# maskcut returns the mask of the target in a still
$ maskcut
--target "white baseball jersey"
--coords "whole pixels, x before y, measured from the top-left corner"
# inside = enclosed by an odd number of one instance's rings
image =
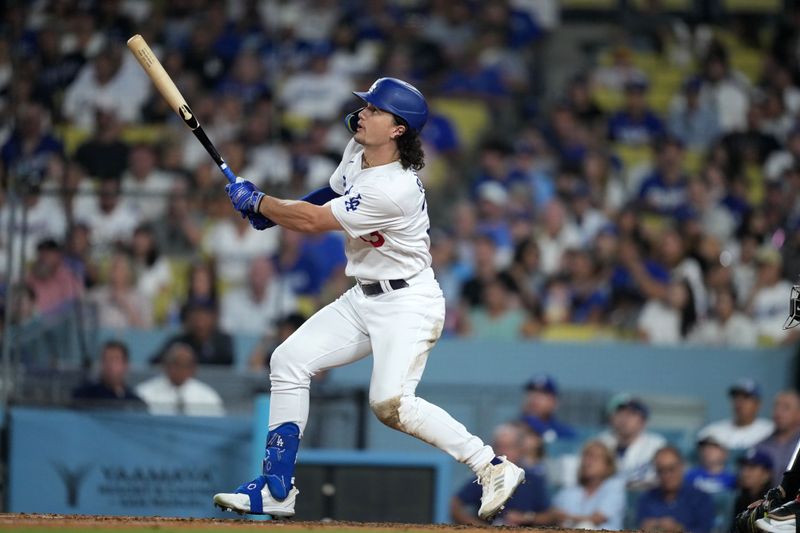
[[[330,201],[333,214],[343,227],[347,235],[345,250],[348,261],[345,274],[364,281],[374,281],[410,278],[431,265],[429,230],[429,220],[423,185],[414,170],[403,168],[399,161],[375,167],[362,169],[363,147],[352,138],[344,152],[343,159],[330,179],[330,186],[340,197]]]

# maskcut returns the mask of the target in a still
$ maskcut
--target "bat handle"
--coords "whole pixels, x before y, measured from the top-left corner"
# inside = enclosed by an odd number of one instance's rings
[[[237,180],[237,178],[233,172],[228,166],[224,159],[219,165],[219,167],[222,172],[230,183],[235,183]]]

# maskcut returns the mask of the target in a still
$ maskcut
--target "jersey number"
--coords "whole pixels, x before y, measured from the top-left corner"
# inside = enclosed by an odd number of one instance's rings
[[[359,238],[363,241],[368,243],[375,248],[381,247],[385,242],[384,238],[378,231],[374,231],[369,234],[369,236],[367,237],[362,236]]]

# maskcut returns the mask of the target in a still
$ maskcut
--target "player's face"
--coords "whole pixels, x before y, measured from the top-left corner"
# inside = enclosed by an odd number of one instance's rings
[[[405,131],[405,127],[396,124],[394,116],[390,113],[380,109],[371,104],[369,104],[360,111],[358,127],[354,136],[356,142],[364,146],[379,146],[390,142],[397,138]]]

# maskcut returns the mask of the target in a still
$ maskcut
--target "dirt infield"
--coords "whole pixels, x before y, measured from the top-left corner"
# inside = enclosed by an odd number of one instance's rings
[[[289,520],[273,521],[255,521],[244,519],[206,519],[110,516],[8,513],[0,515],[0,530],[16,530],[28,532],[54,529],[73,531],[90,531],[94,532],[123,529],[138,529],[162,533],[192,529],[228,531],[233,530],[251,530],[255,529],[283,531],[318,531],[324,533],[365,533],[371,531],[389,531],[417,533],[456,531],[462,533],[512,530],[506,527],[473,527],[450,525],[340,522],[302,522]],[[523,531],[555,533],[586,533],[582,531],[551,528],[542,529],[526,528],[512,528],[516,531]]]

